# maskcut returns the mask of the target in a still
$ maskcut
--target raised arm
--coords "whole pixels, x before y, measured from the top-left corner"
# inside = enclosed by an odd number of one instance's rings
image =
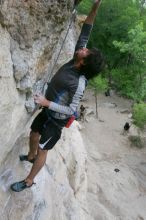
[[[96,0],[93,4],[93,5],[87,17],[84,22],[80,35],[75,48],[75,53],[78,49],[82,48],[86,47],[86,46],[88,42],[89,38],[92,28],[92,26],[94,22],[95,16],[96,18],[97,11],[101,2],[101,0]]]
[[[84,23],[87,24],[88,24],[92,25],[94,22],[97,12],[98,9],[102,0],[95,0],[95,1],[86,19]]]

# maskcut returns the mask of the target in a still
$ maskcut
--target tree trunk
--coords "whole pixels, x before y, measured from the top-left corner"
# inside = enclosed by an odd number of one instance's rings
[[[112,79],[111,72],[109,69],[108,76],[108,87],[111,88],[112,83]]]
[[[96,110],[96,118],[98,118],[98,112],[97,99],[97,93],[95,91],[95,98]]]

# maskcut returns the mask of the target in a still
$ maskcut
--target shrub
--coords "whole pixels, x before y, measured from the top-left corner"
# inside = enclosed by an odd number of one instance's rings
[[[133,108],[133,120],[134,124],[142,130],[146,127],[146,103],[138,103],[140,104],[135,104]]]

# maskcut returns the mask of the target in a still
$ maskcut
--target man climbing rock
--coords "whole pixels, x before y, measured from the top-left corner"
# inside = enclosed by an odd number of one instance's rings
[[[37,116],[34,120],[31,126],[29,149],[28,155],[20,155],[20,161],[28,161],[33,163],[32,169],[26,178],[22,181],[14,183],[10,186],[12,190],[18,192],[30,187],[34,184],[34,178],[45,164],[48,150],[51,150],[60,138],[61,136],[62,128],[67,124],[70,119],[75,113],[82,97],[87,83],[86,82],[87,80],[92,78],[98,74],[102,69],[104,64],[103,57],[100,51],[95,48],[91,49],[87,49],[86,47],[92,27],[97,11],[102,0],[96,0],[93,4],[92,8],[84,22],[75,50],[74,54],[73,59],[61,67],[54,76],[49,84],[46,92],[45,97],[41,95],[35,95],[34,98],[35,103],[36,103],[43,107],[41,112]]]

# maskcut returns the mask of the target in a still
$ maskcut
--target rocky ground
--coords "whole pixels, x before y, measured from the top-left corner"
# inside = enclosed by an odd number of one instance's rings
[[[98,112],[99,116],[97,120],[94,114],[86,117],[85,122],[81,122],[82,126],[82,135],[87,152],[88,157],[87,164],[88,188],[87,198],[89,207],[89,211],[94,220],[142,220],[146,219],[146,211],[145,207],[146,203],[146,147],[139,149],[131,145],[128,136],[137,134],[137,129],[132,125],[128,133],[123,133],[123,127],[126,121],[131,122],[131,102],[113,94],[107,97],[103,95],[98,95]],[[95,112],[95,103],[93,94],[89,91],[88,91],[82,104],[87,107],[85,112]]]
[[[87,91],[83,102],[82,103],[86,108],[86,112],[85,121],[74,122],[70,129],[63,129],[62,137],[53,150],[48,153],[47,161],[44,167],[35,179],[36,185],[29,189],[25,190],[20,193],[15,193],[10,190],[10,184],[25,177],[31,168],[31,164],[19,161],[19,154],[27,152],[28,146],[29,122],[25,133],[17,141],[14,148],[8,155],[1,167],[0,174],[0,219],[9,220],[19,219],[22,220],[113,220],[146,220],[146,151],[145,144],[142,149],[136,147],[130,143],[129,136],[133,135],[137,135],[137,129],[132,125],[128,133],[123,133],[123,127],[126,121],[131,122],[131,102],[113,94],[109,97],[102,95],[98,95],[98,120],[95,116],[95,106],[94,97],[91,91]],[[143,132],[143,139],[146,135]]]

